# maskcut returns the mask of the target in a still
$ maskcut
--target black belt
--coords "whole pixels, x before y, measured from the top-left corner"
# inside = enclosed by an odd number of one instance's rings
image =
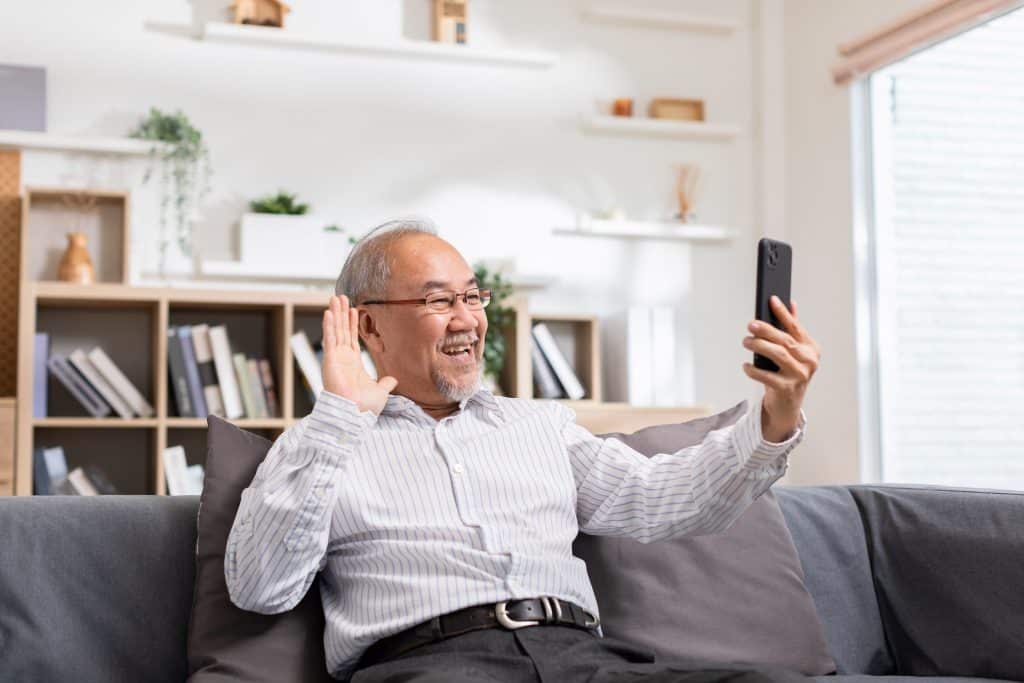
[[[599,626],[599,620],[576,604],[551,597],[530,598],[469,607],[439,616],[376,642],[364,653],[359,663],[360,668],[391,659],[420,646],[481,629],[498,628],[513,630],[535,625],[563,625],[593,631]]]

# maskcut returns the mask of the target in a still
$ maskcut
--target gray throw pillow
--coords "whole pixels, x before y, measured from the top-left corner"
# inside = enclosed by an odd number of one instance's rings
[[[774,666],[795,670],[808,675],[823,675],[836,671],[813,602],[805,586],[799,557],[773,492],[768,492],[755,501],[734,525],[719,535],[677,538],[645,545],[628,538],[578,535],[573,552],[586,562],[598,600],[605,635],[653,650],[659,658],[684,662]],[[707,433],[735,423],[747,410],[746,400],[721,413],[680,424],[645,428],[630,435],[610,434],[645,455],[675,451],[701,442]]]
[[[277,615],[263,615],[238,609],[229,599],[224,574],[224,552],[242,492],[250,483],[272,444],[266,439],[241,429],[215,416],[208,417],[208,450],[205,479],[199,511],[195,588],[188,637],[189,683],[244,682],[253,683],[326,682],[335,680],[328,675],[323,641],[324,619],[317,581],[313,584],[304,599],[293,610]]]

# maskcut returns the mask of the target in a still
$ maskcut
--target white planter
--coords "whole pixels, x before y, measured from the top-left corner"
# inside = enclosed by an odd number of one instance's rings
[[[312,215],[285,215],[246,213],[241,218],[241,261],[247,268],[258,269],[263,266],[276,273],[291,272],[297,276],[312,279],[333,279],[337,277],[352,246],[349,242],[349,233],[324,231],[325,226],[332,224],[332,220]]]

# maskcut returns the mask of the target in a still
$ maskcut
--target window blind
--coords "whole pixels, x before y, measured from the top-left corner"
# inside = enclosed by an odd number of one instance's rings
[[[871,76],[873,180],[876,274],[877,347],[880,412],[881,479],[885,481],[1024,489],[1024,68],[1024,10],[1017,10],[909,57]]]

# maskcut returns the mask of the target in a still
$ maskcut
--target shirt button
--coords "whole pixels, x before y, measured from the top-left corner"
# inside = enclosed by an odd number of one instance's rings
[[[465,470],[464,466],[460,463],[455,463],[452,468],[452,471],[456,474],[462,474]]]

